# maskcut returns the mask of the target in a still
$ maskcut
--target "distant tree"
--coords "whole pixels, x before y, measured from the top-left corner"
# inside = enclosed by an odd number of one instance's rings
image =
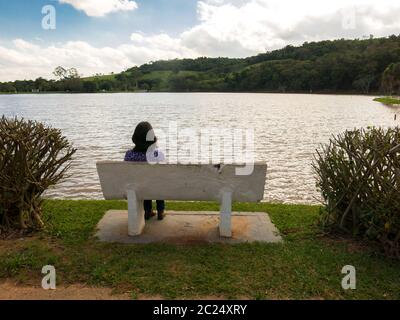
[[[13,93],[17,91],[15,87],[10,83],[0,83],[0,92],[9,93]]]
[[[35,87],[35,89],[42,91],[44,91],[48,88],[47,83],[48,85],[48,81],[45,79],[40,77],[36,79],[34,83]]]
[[[120,90],[124,91],[128,91],[129,84],[128,81],[128,77],[127,72],[122,72],[119,74],[115,75],[116,83],[117,81],[116,85]]]
[[[67,71],[64,67],[58,66],[58,68],[57,66],[53,72],[54,75],[58,78],[59,78],[59,80],[65,79],[67,76]]]
[[[144,75],[138,67],[134,67],[134,68],[129,69],[129,72],[127,72],[127,77],[129,82],[133,84],[135,89],[138,89],[139,87],[139,79]]]
[[[75,79],[80,78],[79,74],[76,68],[71,68],[67,70],[66,78],[67,77],[69,79]]]
[[[126,81],[128,77],[126,73],[127,72],[121,72],[121,73],[116,75],[115,78],[117,80],[122,82]]]
[[[400,95],[400,63],[391,63],[386,69],[383,74],[382,79],[382,88],[386,93],[390,95],[395,94]]]
[[[182,91],[195,91],[198,87],[198,79],[196,75],[194,74],[184,74],[178,73],[180,74],[174,74],[169,78],[170,88],[171,91],[181,92]]]
[[[364,75],[357,78],[353,83],[353,87],[357,90],[367,94],[369,93],[371,85],[375,78],[374,75],[370,75]]]
[[[106,81],[102,81],[99,86],[102,91],[111,91],[113,88],[113,83],[111,81],[107,80]]]
[[[83,90],[86,92],[92,93],[97,91],[98,89],[98,87],[97,82],[93,81],[84,81],[83,84]]]
[[[63,84],[64,90],[62,91],[75,92],[79,92],[83,91],[83,82],[81,79],[77,78],[70,78],[72,79],[67,79],[62,82]]]
[[[58,66],[53,72],[53,73],[59,80],[70,79],[74,79],[79,78],[79,74],[76,68],[65,69],[64,67],[60,66]]]

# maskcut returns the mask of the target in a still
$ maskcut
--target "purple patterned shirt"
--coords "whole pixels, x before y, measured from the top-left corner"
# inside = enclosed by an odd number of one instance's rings
[[[161,162],[165,160],[164,156],[162,152],[158,150],[155,150],[151,157],[147,160],[146,152],[137,152],[132,149],[133,150],[128,150],[125,155],[124,161],[141,162],[145,162],[149,160],[149,162]]]

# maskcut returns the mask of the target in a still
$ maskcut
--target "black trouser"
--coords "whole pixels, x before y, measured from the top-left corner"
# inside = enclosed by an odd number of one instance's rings
[[[164,212],[165,208],[165,201],[163,200],[157,200],[156,202],[157,212]],[[152,200],[144,200],[144,208],[145,212],[149,212],[152,211]]]

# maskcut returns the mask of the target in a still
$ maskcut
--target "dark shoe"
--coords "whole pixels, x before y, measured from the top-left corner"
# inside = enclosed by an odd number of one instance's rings
[[[158,211],[158,220],[163,220],[165,216],[165,215],[164,211],[160,211],[159,213]]]
[[[156,215],[155,214],[153,211],[146,211],[145,214],[145,220],[148,220]]]

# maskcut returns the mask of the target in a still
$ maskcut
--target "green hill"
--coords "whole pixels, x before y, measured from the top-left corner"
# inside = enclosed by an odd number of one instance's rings
[[[188,91],[277,92],[325,92],[334,93],[338,92],[361,93],[379,92],[381,85],[382,74],[390,64],[400,62],[400,36],[392,36],[387,38],[325,41],[305,43],[298,47],[290,46],[277,50],[242,59],[216,58],[178,59],[174,60],[158,61],[131,68],[121,73],[109,75],[89,77],[81,79],[65,79],[60,81],[37,84],[37,80],[14,82],[0,84],[0,91],[16,91],[21,92],[36,89],[43,91],[76,91],[83,92],[110,91],[134,91],[139,90],[162,91]]]

